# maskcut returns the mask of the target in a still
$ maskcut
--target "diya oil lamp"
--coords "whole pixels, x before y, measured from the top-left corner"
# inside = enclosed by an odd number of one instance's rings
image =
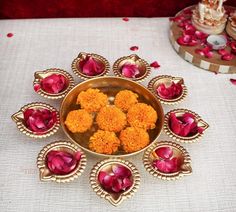
[[[37,165],[39,169],[40,177],[40,181],[52,181],[60,183],[70,182],[79,177],[83,172],[86,166],[86,157],[83,151],[77,145],[70,142],[64,141],[59,141],[46,145],[40,152],[37,159]]]
[[[53,68],[42,71],[39,71],[35,72],[34,77],[33,85],[35,92],[44,97],[50,99],[59,99],[65,97],[66,94],[72,89],[74,85],[74,81],[72,76],[67,72],[61,69]]]
[[[150,81],[148,85],[148,89],[158,98],[160,102],[164,104],[171,105],[179,103],[184,100],[187,95],[187,89],[184,83],[184,82],[183,78],[179,77],[174,77],[166,75],[162,75],[154,78]]]
[[[159,141],[161,142],[156,142],[144,152],[143,159],[144,166],[149,173],[155,177],[156,177],[163,180],[175,180],[180,178],[186,175],[190,175],[192,173],[191,160],[191,159],[188,152],[180,145],[176,143],[168,141]]]
[[[151,68],[149,64],[144,60],[135,54],[131,54],[133,55],[122,57],[116,60],[113,66],[113,71],[116,76],[124,78],[127,78],[131,80],[140,82],[145,80],[150,74]]]
[[[83,52],[79,53],[78,57],[74,59],[71,66],[74,73],[76,75],[82,79],[87,80],[85,79],[90,79],[96,77],[101,77],[107,75],[110,69],[110,66],[108,61],[107,60],[107,59],[100,55],[92,53],[88,53]]]
[[[194,112],[190,110],[184,109],[174,109],[169,112],[165,115],[164,130],[166,134],[175,140],[180,142],[189,143],[195,142],[199,140],[203,135],[205,132],[205,130],[209,128],[209,126],[199,115]]]
[[[45,103],[35,102],[36,103],[31,103],[26,105],[22,107],[19,111],[12,115],[12,119],[16,124],[19,131],[28,136],[34,138],[45,138],[50,136],[54,134],[58,131],[60,125],[59,114],[57,110],[53,107]]]
[[[139,187],[140,181],[140,176],[138,171],[136,167],[129,161],[118,158],[109,158],[111,159],[106,159],[96,164],[93,168],[90,174],[90,183],[92,188],[97,195],[109,201],[113,206],[117,206],[124,200],[131,197],[135,193]]]

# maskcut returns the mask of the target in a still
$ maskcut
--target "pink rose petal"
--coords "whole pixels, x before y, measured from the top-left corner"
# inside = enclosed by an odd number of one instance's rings
[[[129,50],[134,51],[136,51],[140,48],[137,46],[133,46],[129,48],[131,49]]]
[[[125,17],[121,19],[124,21],[127,22],[129,21],[129,18],[127,17]]]
[[[119,165],[113,165],[112,168],[113,173],[118,177],[122,177],[122,178],[126,177],[130,177],[131,175],[131,171],[127,168],[125,166]]]
[[[160,67],[159,63],[156,61],[155,61],[151,63],[150,66],[156,69]]]
[[[78,162],[78,160],[76,160],[72,154],[64,151],[60,151],[52,150],[47,154],[46,158],[46,162],[49,169],[53,174],[62,175],[68,174],[73,171],[76,167]]]
[[[176,83],[172,82],[172,84],[168,87],[163,83],[158,86],[156,90],[158,95],[162,98],[165,99],[174,99],[179,97],[182,93],[183,89],[181,84],[180,83]]]
[[[10,38],[13,37],[14,34],[12,33],[8,33],[7,36],[8,37]]]
[[[234,57],[234,55],[229,53],[228,53],[224,55],[222,55],[221,59],[227,61],[231,61]]]
[[[172,157],[173,156],[173,152],[172,148],[168,147],[162,147],[157,149],[156,148],[155,152],[160,158],[164,159],[168,159]]]
[[[101,74],[104,70],[105,68],[103,64],[99,61],[98,61],[91,56],[87,56],[84,60],[80,61],[79,66],[79,67],[82,71],[83,74],[90,76],[95,76]]]
[[[236,79],[232,79],[231,77],[230,82],[234,85],[236,85]]]
[[[51,74],[51,75],[46,77],[42,79],[40,83],[41,83],[41,88],[48,93],[56,94],[62,92],[67,86],[67,80],[64,75],[60,74]]]
[[[103,171],[100,171],[98,177],[98,182],[99,180],[100,184],[103,184],[104,177],[108,174],[107,173]]]
[[[123,76],[130,78],[135,78],[138,74],[139,76],[140,72],[138,66],[136,64],[132,64],[128,62],[127,62],[122,66],[121,71]]]

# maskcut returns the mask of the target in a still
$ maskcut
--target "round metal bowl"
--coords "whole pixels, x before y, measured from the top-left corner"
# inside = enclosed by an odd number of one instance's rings
[[[143,151],[151,145],[159,136],[163,128],[164,122],[164,114],[163,109],[159,101],[148,89],[141,85],[133,81],[121,78],[113,77],[100,77],[102,78],[97,78],[85,81],[77,85],[66,95],[61,104],[60,111],[60,120],[62,128],[65,133],[71,140],[77,144],[83,149],[88,152],[96,156],[100,156],[107,157],[111,156],[114,157],[124,157],[134,155],[139,153]],[[131,153],[126,153],[123,151],[119,151],[115,154],[110,155],[97,153],[92,151],[88,148],[88,144],[90,136],[95,132],[97,126],[94,126],[88,131],[84,133],[71,133],[67,128],[64,123],[67,115],[71,110],[79,109],[81,107],[78,105],[76,105],[76,101],[78,94],[82,91],[89,89],[90,88],[96,88],[108,95],[110,103],[113,102],[115,94],[121,90],[127,89],[133,91],[139,95],[139,102],[142,102],[152,106],[156,111],[158,115],[158,119],[156,123],[156,128],[148,131],[150,139],[150,144],[144,148],[138,151]]]

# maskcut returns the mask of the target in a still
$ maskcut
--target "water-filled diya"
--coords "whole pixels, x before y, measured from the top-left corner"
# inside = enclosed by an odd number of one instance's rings
[[[133,54],[129,56],[120,57],[122,58],[117,59],[113,65],[113,71],[116,76],[129,79],[131,80],[140,82],[146,79],[150,74],[151,68],[149,64],[143,59],[142,59],[138,56],[134,54]]]

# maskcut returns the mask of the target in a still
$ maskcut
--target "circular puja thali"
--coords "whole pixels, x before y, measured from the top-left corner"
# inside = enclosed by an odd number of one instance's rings
[[[185,60],[191,63],[196,66],[209,71],[217,73],[231,74],[236,73],[236,42],[231,34],[227,34],[228,30],[226,31],[227,27],[222,32],[217,35],[218,39],[212,42],[221,43],[221,35],[225,39],[225,43],[223,47],[217,50],[211,47],[211,42],[208,43],[210,34],[205,33],[197,29],[196,28],[193,22],[193,14],[198,5],[194,5],[186,8],[176,14],[176,16],[170,19],[170,27],[169,34],[170,42],[177,53]],[[229,15],[235,11],[236,11],[236,8],[228,6],[225,6],[226,13]],[[230,25],[229,20],[226,26]]]
[[[187,109],[175,109],[164,115],[163,106],[177,104],[187,98],[187,87],[183,78],[165,75],[153,78],[149,83],[147,88],[140,84],[149,74],[151,69],[148,63],[136,55],[124,56],[117,60],[113,66],[113,71],[116,76],[103,76],[110,71],[110,64],[104,57],[91,53],[80,53],[72,63],[72,70],[85,81],[75,85],[73,77],[66,71],[54,68],[36,72],[33,84],[34,91],[47,99],[62,99],[59,111],[46,103],[35,102],[23,106],[19,111],[12,115],[12,119],[16,124],[20,132],[32,138],[44,139],[54,134],[61,128],[68,138],[66,141],[62,140],[56,141],[45,146],[39,153],[37,158],[40,180],[61,183],[68,183],[78,178],[86,170],[87,154],[92,154],[99,159],[94,162],[94,166],[90,172],[89,182],[92,188],[97,195],[105,199],[115,206],[119,205],[124,200],[131,197],[138,189],[142,178],[136,165],[125,159],[133,155],[143,153],[143,165],[150,174],[163,180],[175,180],[192,173],[191,160],[190,156],[186,149],[179,144],[171,141],[160,141],[158,138],[162,131],[178,142],[191,143],[201,138],[209,126],[198,114]]]

